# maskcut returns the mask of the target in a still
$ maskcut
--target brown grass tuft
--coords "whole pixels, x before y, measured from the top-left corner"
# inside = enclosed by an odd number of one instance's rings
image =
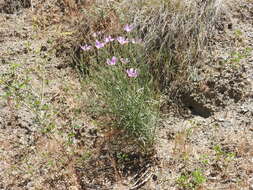
[[[142,5],[130,4],[129,7],[130,17],[129,19],[137,26],[139,34],[144,40],[147,54],[146,58],[148,63],[152,65],[152,70],[161,90],[166,89],[172,81],[179,80],[187,81],[189,79],[192,68],[202,57],[202,53],[206,46],[210,37],[215,29],[215,25],[221,13],[223,1],[219,0],[204,1],[192,0],[186,0],[182,1],[176,0],[164,0],[160,1],[148,1]]]

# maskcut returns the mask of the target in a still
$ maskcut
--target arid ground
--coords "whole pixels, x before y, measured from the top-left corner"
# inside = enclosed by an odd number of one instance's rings
[[[59,50],[62,40],[71,36],[71,30],[68,26],[68,22],[62,17],[61,6],[54,1],[33,2],[32,6],[19,1],[14,1],[0,0],[0,180],[0,190],[74,190],[125,189],[168,190],[177,189],[230,190],[253,190],[253,1],[242,0],[239,4],[232,4],[228,20],[226,16],[220,19],[220,26],[210,46],[211,52],[206,54],[205,66],[199,72],[204,79],[201,84],[193,84],[191,93],[183,95],[182,99],[184,114],[173,111],[174,107],[166,107],[157,131],[157,135],[154,153],[147,155],[135,150],[135,145],[129,145],[119,148],[117,144],[107,143],[110,138],[117,138],[105,133],[100,128],[101,121],[87,112],[86,103],[89,99],[87,93],[89,89],[83,84],[77,69],[72,66],[70,55]]]

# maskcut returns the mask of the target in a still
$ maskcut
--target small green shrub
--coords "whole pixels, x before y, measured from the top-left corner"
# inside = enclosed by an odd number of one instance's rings
[[[98,111],[101,111],[114,120],[113,127],[121,130],[123,129],[129,135],[136,137],[139,141],[146,145],[152,143],[154,139],[154,132],[158,117],[158,107],[153,87],[152,76],[149,71],[149,65],[144,61],[143,57],[144,53],[141,39],[135,39],[131,34],[132,26],[125,25],[125,29],[124,36],[118,36],[111,37],[110,35],[102,34],[95,34],[96,38],[93,44],[87,44],[81,47],[83,50],[82,61],[83,59],[83,67],[88,67],[89,74],[87,75],[86,80],[89,85],[93,85],[96,95],[96,99],[100,102]]]

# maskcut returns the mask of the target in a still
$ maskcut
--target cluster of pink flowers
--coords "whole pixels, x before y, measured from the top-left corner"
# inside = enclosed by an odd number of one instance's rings
[[[136,78],[138,76],[138,72],[137,69],[131,68],[129,69],[127,69],[126,72],[128,76],[128,77],[132,78]],[[111,59],[107,59],[107,61],[106,61],[108,65],[116,65],[116,64],[118,60],[118,57],[117,59],[114,55]],[[129,62],[128,58],[120,58],[120,61],[125,64],[128,63],[129,63]]]
[[[122,45],[126,44],[130,42],[134,44],[139,43],[139,44],[143,42],[139,39],[128,39],[124,37],[120,36],[116,38],[117,41]],[[101,42],[97,40],[96,39],[95,46],[98,49],[103,48],[106,44],[111,42],[115,40],[115,39],[111,37],[112,36],[109,36],[105,38],[103,42]],[[131,32],[134,28],[134,26],[132,25],[127,25],[129,24],[125,25],[123,29],[127,32]],[[83,51],[88,51],[92,49],[92,46],[90,45],[83,45],[85,46],[80,46]],[[102,34],[102,32],[96,32],[91,36],[96,37]]]
[[[115,65],[118,60],[114,55],[112,58],[113,59],[107,59],[107,64],[110,65]],[[120,58],[120,62],[124,64],[126,64],[130,62],[128,58]]]
[[[142,40],[138,39],[128,39],[124,37],[120,36],[121,37],[117,37],[116,39],[121,45],[128,44],[130,42],[134,44],[141,44],[142,42]],[[105,38],[104,42],[101,42],[97,40],[96,39],[95,46],[97,49],[103,48],[106,44],[111,42],[115,40],[115,39],[110,36],[109,36]],[[83,45],[85,46],[80,46],[83,51],[88,51],[92,49],[92,46],[90,45]]]
[[[110,36],[108,36],[102,42],[97,40],[95,42],[95,47],[98,49],[103,48],[106,44],[115,41],[113,40],[117,40],[121,45],[127,44],[130,42],[134,44],[138,43],[142,43],[142,41],[140,40],[132,39],[128,39],[124,37],[120,36],[116,38],[115,39]],[[132,78],[136,78],[139,74],[137,70],[138,69],[131,68],[126,70],[128,77]],[[109,65],[116,65],[117,61],[118,63],[118,58],[114,56],[110,59],[107,59],[106,62]],[[127,32],[131,32],[134,28],[134,26],[132,25],[125,25],[123,29]],[[84,51],[88,51],[92,49],[93,47],[90,45],[86,45],[88,44],[79,47]],[[127,58],[121,58],[119,59],[121,63],[125,64],[129,63],[129,59]],[[93,34],[93,37],[96,37],[102,33],[100,32],[98,32]]]

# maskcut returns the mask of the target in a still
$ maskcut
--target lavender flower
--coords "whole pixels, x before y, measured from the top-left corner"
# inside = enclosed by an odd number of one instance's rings
[[[120,61],[124,64],[125,64],[129,63],[129,59],[127,58],[120,58]]]
[[[105,38],[105,43],[108,43],[114,41],[114,39],[110,36],[109,36]]]
[[[129,41],[123,37],[118,37],[117,40],[121,45],[128,43]]]
[[[128,24],[124,26],[124,31],[129,32],[130,32],[134,29],[133,25],[128,25]]]
[[[131,69],[127,69],[126,71],[128,75],[128,77],[132,78],[136,78],[138,75],[137,69],[129,68]]]
[[[107,59],[107,64],[110,65],[115,65],[117,61],[117,59],[114,55],[111,60],[109,59]]]
[[[93,47],[89,45],[83,45],[85,46],[80,46],[80,47],[83,51],[87,51],[91,49]]]
[[[97,39],[95,44],[96,48],[100,49],[100,48],[104,47],[105,43],[99,42]]]

